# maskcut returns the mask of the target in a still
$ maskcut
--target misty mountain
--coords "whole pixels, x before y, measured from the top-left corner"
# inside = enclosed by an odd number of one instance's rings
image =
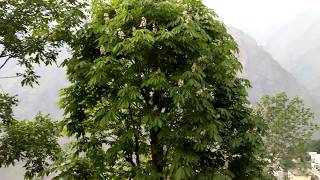
[[[320,12],[315,10],[311,11],[305,12],[299,15],[278,31],[271,37],[265,47],[275,58],[281,65],[294,75],[298,82],[306,87],[317,100],[320,101],[320,95],[318,92],[320,89],[320,85],[319,81],[320,77]]]
[[[243,65],[243,72],[242,76],[250,80],[252,86],[249,90],[249,95],[250,101],[254,104],[259,100],[262,95],[270,94],[269,95],[281,92],[285,92],[292,97],[296,96],[303,97],[311,105],[318,107],[317,102],[314,102],[312,97],[308,93],[306,89],[299,84],[293,75],[283,68],[281,66],[278,62],[274,60],[272,56],[262,47],[258,45],[256,41],[248,35],[234,28],[230,28],[231,33],[237,42],[240,50],[239,59]]]

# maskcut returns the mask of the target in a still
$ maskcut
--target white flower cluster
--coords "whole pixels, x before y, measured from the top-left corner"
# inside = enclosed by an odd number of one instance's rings
[[[143,18],[142,16],[140,26],[142,28],[146,28],[147,24],[147,20],[144,16]]]
[[[102,46],[101,45],[100,50],[101,55],[106,55],[106,51],[104,46]]]
[[[119,28],[117,33],[119,38],[122,39],[124,39],[126,35],[125,34],[121,29],[122,28]]]
[[[181,79],[179,79],[178,82],[178,86],[179,88],[183,87],[184,83],[185,82]]]
[[[154,23],[153,26],[153,32],[156,33],[157,33],[158,30],[156,25]]]
[[[196,96],[202,96],[205,90],[206,92],[207,88],[206,87],[204,88],[199,89],[196,93]]]
[[[183,16],[187,16],[188,14],[187,10],[184,10],[183,12]]]
[[[203,93],[203,89],[199,89],[196,93],[196,96],[201,96]]]
[[[196,63],[194,63],[191,68],[192,72],[194,73],[195,72],[197,67]]]

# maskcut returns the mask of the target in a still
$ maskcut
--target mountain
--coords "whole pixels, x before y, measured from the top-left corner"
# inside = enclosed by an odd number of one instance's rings
[[[307,88],[316,99],[316,100],[320,101],[320,94],[318,93],[320,89],[320,85],[319,81],[320,77],[320,10],[307,10],[309,11],[300,14],[295,18],[274,34],[268,41],[265,47],[267,51],[271,53],[279,63],[291,73],[294,75],[298,82]]]
[[[293,75],[283,68],[281,66],[263,47],[259,46],[255,40],[248,35],[241,31],[237,29],[230,27],[230,31],[234,38],[238,44],[240,50],[239,59],[243,65],[243,72],[242,76],[250,80],[252,86],[249,90],[249,95],[250,101],[254,104],[259,100],[262,95],[270,94],[269,95],[281,92],[287,92],[288,95],[292,97],[294,96],[298,96],[302,97],[308,101],[310,105],[317,106],[318,108],[317,102],[314,102],[312,97],[308,93],[306,89],[299,84]]]

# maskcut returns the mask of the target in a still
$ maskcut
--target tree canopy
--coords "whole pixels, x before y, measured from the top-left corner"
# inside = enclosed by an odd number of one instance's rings
[[[259,118],[254,117],[248,101],[246,89],[250,82],[237,76],[243,67],[237,59],[238,47],[214,12],[207,8],[200,0],[93,0],[91,7],[91,18],[86,19],[84,24],[76,29],[78,33],[62,36],[60,40],[68,44],[72,50],[72,59],[65,61],[70,87],[62,89],[60,105],[65,111],[65,119],[58,124],[62,132],[57,134],[56,124],[48,122],[47,117],[40,116],[33,122],[16,122],[10,125],[12,129],[6,131],[0,146],[12,145],[16,142],[27,145],[19,147],[17,151],[9,152],[9,159],[4,156],[5,161],[0,161],[1,166],[16,160],[27,161],[27,178],[34,176],[43,176],[50,172],[57,179],[145,179],[156,180],[172,179],[176,180],[189,179],[224,179],[266,179],[270,177],[264,172],[265,163],[262,155],[264,151],[261,135],[265,127]],[[69,136],[72,141],[67,148],[59,148],[56,142],[59,135]],[[35,55],[26,60],[24,56],[19,56],[22,62],[37,63],[42,59],[34,61]],[[57,21],[58,29],[67,29],[69,24],[64,21]],[[23,131],[27,136],[21,139],[9,139],[17,134],[23,136]],[[27,140],[29,136],[38,143],[31,146]],[[77,24],[80,14],[71,14]],[[42,54],[45,62],[55,62],[45,58],[48,53]],[[44,27],[50,29],[51,18]],[[64,8],[61,16],[65,18],[67,12]],[[55,10],[47,12],[54,17]],[[43,132],[37,133],[39,128],[45,128]],[[37,31],[31,31],[36,38]],[[53,41],[46,39],[45,44]],[[55,35],[55,42],[60,39]]]
[[[73,57],[67,64],[69,80],[73,83],[70,87],[63,90],[61,104],[65,111],[66,118],[64,122],[70,135],[76,135],[78,143],[76,147],[79,152],[86,152],[86,158],[76,166],[82,169],[83,165],[93,167],[87,176],[96,177],[102,176],[117,179],[225,179],[231,178],[244,179],[262,178],[262,164],[257,154],[262,151],[259,121],[250,117],[251,111],[248,105],[247,94],[248,81],[237,77],[237,73],[241,70],[241,65],[235,56],[238,51],[236,44],[216,15],[199,1],[193,0],[176,1],[150,0],[113,0],[108,2],[95,1],[93,5],[93,20],[78,33],[78,43],[75,43]],[[70,169],[69,175],[76,170]]]

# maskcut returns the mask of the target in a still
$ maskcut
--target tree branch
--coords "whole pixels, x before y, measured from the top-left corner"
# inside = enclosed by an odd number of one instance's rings
[[[0,77],[0,79],[5,79],[14,78],[21,77],[19,76],[15,75],[17,76],[8,76]]]
[[[1,70],[7,63],[11,58],[10,55],[0,67]]]
[[[134,152],[136,156],[136,165],[139,166],[140,162],[139,147],[139,138],[136,133],[135,135],[134,133]],[[134,120],[131,107],[131,104],[129,104],[129,112],[131,120],[133,124],[133,127],[138,131],[139,131],[138,126],[140,126],[140,124],[139,124],[135,121]],[[135,124],[136,123],[138,124]]]

